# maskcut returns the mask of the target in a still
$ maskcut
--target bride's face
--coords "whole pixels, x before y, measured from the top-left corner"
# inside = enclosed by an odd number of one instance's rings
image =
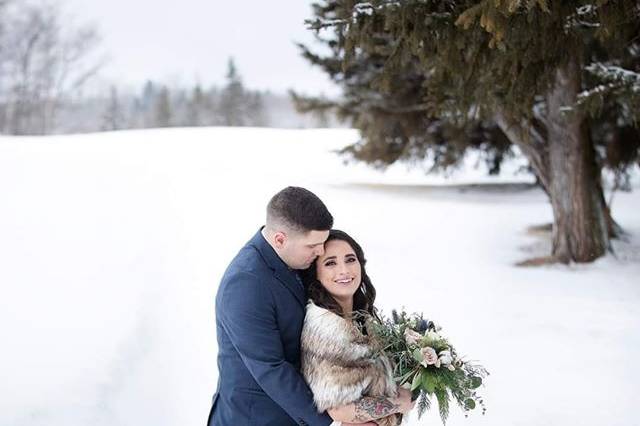
[[[351,297],[358,289],[361,283],[361,266],[355,252],[347,242],[340,240],[331,240],[325,244],[324,250],[324,254],[317,259],[317,278],[325,289],[336,299],[343,299]]]

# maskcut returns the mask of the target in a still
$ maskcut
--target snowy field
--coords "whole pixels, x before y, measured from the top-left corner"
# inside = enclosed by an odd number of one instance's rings
[[[640,191],[615,195],[614,216],[630,234],[629,241],[616,243],[616,253],[589,265],[544,267],[533,269],[514,267],[515,262],[546,252],[549,243],[526,228],[551,221],[551,209],[542,193],[525,185],[531,177],[513,173],[519,162],[512,162],[505,177],[488,179],[472,158],[447,180],[397,166],[383,173],[358,165],[347,166],[332,151],[358,139],[356,132],[348,130],[174,129],[41,138],[0,138],[0,426],[204,426],[217,377],[213,301],[220,275],[237,250],[253,235],[264,220],[264,207],[271,195],[286,185],[304,185],[322,198],[335,216],[337,228],[346,230],[361,242],[368,258],[369,273],[379,293],[378,304],[384,311],[397,307],[423,311],[442,326],[461,352],[483,363],[491,372],[484,392],[488,413],[465,418],[453,409],[448,425],[535,426],[545,425],[638,426],[640,370],[634,365],[640,357]],[[413,424],[440,424],[434,413]]]

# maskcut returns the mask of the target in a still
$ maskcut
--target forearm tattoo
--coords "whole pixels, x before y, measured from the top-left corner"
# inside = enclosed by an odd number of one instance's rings
[[[355,402],[355,409],[354,422],[364,422],[381,418],[396,413],[399,407],[399,405],[393,403],[388,399],[384,397],[364,397]]]

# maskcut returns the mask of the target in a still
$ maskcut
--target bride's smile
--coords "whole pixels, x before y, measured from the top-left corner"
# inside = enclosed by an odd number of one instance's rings
[[[325,245],[325,253],[317,259],[317,276],[318,280],[321,284],[334,299],[344,307],[350,307],[354,293],[358,290],[362,281],[361,265],[353,248],[346,241],[338,240],[330,240]]]

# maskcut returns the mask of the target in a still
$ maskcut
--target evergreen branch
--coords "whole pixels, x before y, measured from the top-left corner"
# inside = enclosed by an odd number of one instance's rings
[[[430,409],[431,405],[431,403],[429,397],[427,393],[423,391],[421,391],[419,395],[417,406],[418,410],[418,417],[421,417],[426,411]]]
[[[436,389],[434,393],[437,399],[438,403],[439,413],[443,424],[445,424],[449,414],[449,401],[450,397],[447,391],[442,389]]]
[[[366,15],[371,16],[372,13],[394,7],[407,7],[410,3],[417,4],[440,3],[438,2],[433,2],[429,0],[415,0],[411,2],[403,1],[403,2],[395,0],[386,0],[388,1],[383,1],[376,5],[374,5],[370,2],[362,2],[356,3],[353,7],[353,14],[354,18],[361,15]],[[425,15],[432,18],[449,18],[453,15],[448,12],[430,12]],[[452,3],[450,0],[446,3]]]
[[[606,101],[611,102],[620,106],[622,114],[626,120],[637,123],[640,119],[640,73],[617,66],[606,65],[599,63],[593,63],[586,67],[585,70],[595,77],[601,83],[596,86],[579,93],[577,99],[575,106],[589,111],[592,116],[597,116],[603,112]]]
[[[389,106],[385,103],[381,103],[377,105],[373,104],[369,104],[369,108],[374,108],[386,113],[391,114],[403,114],[415,112],[425,112],[431,110],[430,104],[419,104],[403,106]]]
[[[591,4],[578,7],[575,12],[567,17],[564,27],[565,31],[569,31],[567,30],[578,27],[593,28],[598,28],[602,25],[598,22],[588,21],[585,19],[597,19],[598,15],[598,8],[595,4]]]
[[[593,93],[602,93],[608,88],[624,88],[635,94],[640,94],[640,73],[629,70],[616,66],[606,66],[600,63],[593,63],[586,67],[586,70],[596,77],[608,83],[609,84],[598,86],[597,88],[582,92],[578,97],[587,97]]]
[[[407,105],[397,105],[391,104],[388,100],[381,97],[377,93],[372,92],[370,98],[362,95],[356,99],[346,100],[331,100],[324,98],[316,98],[304,97],[294,92],[290,92],[298,111],[303,113],[310,112],[316,109],[326,110],[331,109],[346,111],[353,115],[360,113],[364,113],[372,110],[376,110],[383,113],[393,115],[401,115],[411,113],[427,112],[432,110],[431,104],[426,103],[422,103]]]
[[[346,25],[351,23],[351,19],[325,19],[317,18],[314,20],[305,20],[304,22],[308,29],[318,31],[325,28],[336,27],[342,25]]]
[[[369,2],[362,2],[356,3],[353,7],[353,16],[354,18],[361,15],[370,15],[376,11],[382,10],[389,7],[397,7],[401,6],[401,2],[394,0],[387,0],[389,1],[384,1],[379,4],[375,6]]]
[[[349,25],[355,22],[359,18],[365,16],[372,16],[374,13],[386,10],[393,7],[398,7],[407,6],[398,0],[387,0],[375,5],[370,2],[361,2],[357,3],[353,6],[351,16],[348,18],[331,18],[333,19],[317,18],[314,20],[305,20],[308,29],[317,30],[333,27]],[[448,12],[431,12],[426,15],[435,18],[449,18],[453,15]],[[415,3],[428,3],[424,0],[420,0]]]

